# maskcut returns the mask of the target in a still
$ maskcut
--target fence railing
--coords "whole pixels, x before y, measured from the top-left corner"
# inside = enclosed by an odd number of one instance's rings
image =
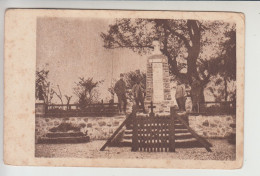
[[[236,106],[235,102],[231,101],[215,102],[211,101],[213,102],[210,102],[198,103],[198,112],[199,114],[212,115],[232,114],[235,114],[236,112]]]
[[[46,105],[46,112],[45,116],[48,117],[67,117],[72,116],[76,117],[87,116],[112,116],[118,114],[119,110],[118,105],[118,103],[100,103],[96,104],[89,104],[83,107],[82,107],[78,104],[68,104],[70,105],[62,104],[56,104]]]

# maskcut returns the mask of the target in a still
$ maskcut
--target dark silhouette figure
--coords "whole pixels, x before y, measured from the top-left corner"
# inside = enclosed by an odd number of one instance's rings
[[[140,83],[140,80],[137,80],[135,85],[134,85],[132,89],[132,93],[134,97],[135,102],[139,110],[139,103],[141,104],[141,108],[142,108],[144,113],[145,113],[144,100],[144,90]]]
[[[123,81],[124,76],[121,72],[120,76],[120,80],[117,81],[115,85],[114,90],[117,95],[118,99],[119,107],[120,114],[122,112],[122,108],[121,107],[123,102],[123,110],[125,114],[126,112],[126,106],[127,102],[126,97],[126,84],[124,80]]]

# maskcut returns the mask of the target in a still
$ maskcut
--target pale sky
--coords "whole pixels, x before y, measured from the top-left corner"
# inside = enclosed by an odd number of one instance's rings
[[[103,83],[98,89],[101,94],[100,98],[107,102],[111,96],[107,89],[111,86],[112,78],[119,79],[120,73],[125,73],[131,71],[139,70],[146,72],[146,63],[148,55],[141,56],[128,49],[106,49],[102,46],[104,45],[103,40],[100,36],[101,32],[107,32],[109,25],[114,23],[115,19],[81,18],[51,18],[43,17],[37,19],[37,68],[47,67],[49,71],[49,80],[51,83],[53,88],[58,92],[57,85],[59,85],[63,95],[73,96],[71,102],[74,103],[77,99],[76,95],[73,94],[73,87],[75,87],[75,82],[79,80],[78,77],[93,77],[95,81],[105,80]],[[224,37],[224,31],[227,26],[223,25],[218,30],[219,33],[216,35],[210,32],[205,34],[202,36],[212,40],[212,46],[203,46],[203,52],[201,55],[202,58],[209,59],[218,52],[220,39]],[[53,100],[54,103],[60,103],[59,99],[56,96]],[[66,102],[65,97],[63,97],[63,102]]]
[[[102,32],[107,32],[109,24],[113,24],[113,20],[109,19],[77,18],[39,18],[37,21],[37,67],[40,68],[46,67],[49,71],[49,80],[56,91],[59,84],[63,96],[66,95],[73,96],[71,102],[74,103],[77,99],[76,95],[73,94],[73,87],[76,87],[74,82],[78,81],[78,77],[83,76],[86,78],[93,77],[95,81],[102,80],[106,81],[100,86],[99,90],[101,94],[101,98],[105,100],[111,96],[107,90],[109,86],[110,88],[112,77],[118,79],[119,79],[119,74],[138,69],[145,72],[146,70],[146,58],[149,56],[141,56],[128,49],[105,49],[103,46],[103,41],[99,34]],[[60,102],[55,97],[54,102]],[[62,101],[66,102],[64,96]],[[114,68],[112,73],[112,63]]]

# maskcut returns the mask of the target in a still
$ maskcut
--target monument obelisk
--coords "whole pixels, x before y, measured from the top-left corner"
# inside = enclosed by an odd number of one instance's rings
[[[160,48],[160,42],[158,41],[154,41],[153,44],[154,50],[152,54],[147,60],[147,64],[146,85],[146,89],[145,106],[147,110],[152,100],[153,104],[157,107],[154,110],[155,113],[170,113],[171,99],[170,81],[169,70],[168,61],[166,56],[161,53]]]

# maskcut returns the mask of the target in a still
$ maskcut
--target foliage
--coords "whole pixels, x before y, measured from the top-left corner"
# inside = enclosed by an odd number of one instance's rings
[[[212,75],[211,80],[210,82],[207,86],[207,88],[214,97],[215,99],[215,101],[234,101],[235,96],[236,92],[236,85],[235,81],[232,80],[225,83],[225,78],[219,74],[215,76],[213,76]]]
[[[146,75],[145,73],[140,71],[141,70],[135,70],[137,71],[132,71],[125,73],[125,77],[126,85],[127,89],[132,89],[133,87],[137,82],[138,81],[140,81],[140,83],[144,90],[146,89]],[[133,101],[133,96],[131,91],[127,91],[127,98],[132,101]]]
[[[227,101],[229,97],[230,100],[234,98],[231,97],[235,97],[236,91],[235,86],[232,87],[234,87],[230,92],[228,84],[232,84],[233,81],[236,81],[236,33],[234,28],[229,29],[231,30],[225,32],[224,34],[227,39],[223,42],[221,42],[221,52],[220,56],[212,61],[211,71],[212,75],[221,77],[221,79],[218,79],[218,82],[216,82],[217,86],[222,84],[222,89],[217,90],[222,93],[221,94],[218,98],[217,96],[213,94],[217,99],[219,99]],[[211,87],[210,86],[210,91],[214,92],[213,89],[216,89]]]
[[[141,70],[137,70],[135,71],[131,71],[124,74],[125,76],[126,86],[128,89],[132,89],[132,88],[136,83],[137,81],[141,81],[140,82],[144,89],[145,87],[146,89],[146,75],[145,73],[140,71]]]
[[[229,23],[225,23],[221,21],[209,21],[187,20],[154,19],[117,19],[115,24],[111,25],[107,33],[102,33],[101,36],[104,41],[104,47],[112,49],[119,48],[128,48],[142,55],[143,54],[151,53],[152,49],[152,43],[155,39],[161,41],[161,52],[166,56],[167,56],[171,74],[175,75],[180,79],[187,82],[191,85],[194,80],[193,77],[200,82],[200,86],[204,89],[210,80],[210,77],[220,70],[214,70],[214,68],[219,69],[219,67],[214,67],[215,64],[220,62],[221,60],[217,59],[221,53],[221,45],[228,39],[223,33],[233,27],[233,25]],[[222,45],[225,50],[228,50],[226,46]]]
[[[59,99],[61,102],[62,105],[63,103],[62,94],[59,85],[57,85],[58,93],[57,92],[53,86],[51,86],[51,82],[48,80],[49,72],[50,71],[45,68],[44,68],[40,70],[38,68],[36,71],[36,77],[35,86],[36,90],[35,93],[36,99],[40,99],[42,95],[43,97],[43,99],[46,104],[51,104],[54,97],[55,94]]]
[[[99,92],[96,90],[94,89],[96,88],[101,84],[103,83],[103,79],[102,81],[94,81],[93,78],[89,78],[85,79],[84,77],[79,77],[79,81],[74,83],[77,85],[74,88],[74,93],[78,98],[78,103],[79,103],[81,108],[83,108],[88,104],[95,103],[93,102],[98,101],[99,96]]]
[[[109,93],[112,95],[112,99],[114,97],[115,93],[114,89],[116,81],[116,79],[113,79],[111,83],[111,85],[108,89]]]
[[[44,69],[40,70],[37,69],[36,71],[36,75],[35,86],[36,90],[35,93],[36,99],[38,99],[42,96],[43,96],[44,102],[47,104],[51,104],[51,101],[53,97],[55,90],[51,88],[50,83],[48,80],[48,77],[49,71]]]
[[[127,92],[126,93],[127,99],[131,100],[132,102],[132,95],[131,91],[128,91],[132,89],[134,85],[137,81],[138,80],[140,81],[141,85],[145,90],[146,86],[146,75],[145,73],[140,71],[141,70],[138,70],[134,71],[130,71],[122,74],[124,74],[124,80],[126,83]],[[112,97],[114,96],[115,92],[114,93],[114,88],[116,81],[117,80],[113,79],[111,87],[108,88],[108,91],[111,93]]]

